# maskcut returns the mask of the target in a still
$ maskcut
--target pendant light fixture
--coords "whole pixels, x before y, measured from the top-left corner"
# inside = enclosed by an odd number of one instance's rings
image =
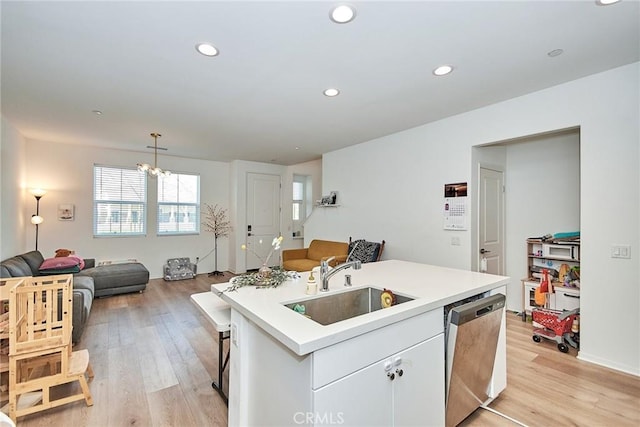
[[[156,132],[150,134],[154,139],[154,167],[146,163],[137,163],[138,171],[143,172],[147,172],[149,176],[154,177],[160,176],[163,177],[167,177],[171,175],[171,172],[168,170],[163,170],[157,166],[157,150],[158,152],[157,139],[162,135]]]

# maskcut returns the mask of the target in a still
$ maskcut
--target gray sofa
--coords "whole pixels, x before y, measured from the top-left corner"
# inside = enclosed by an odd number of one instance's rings
[[[83,332],[90,313],[93,299],[98,297],[145,290],[149,277],[149,271],[140,263],[131,263],[104,265],[95,267],[95,259],[85,259],[85,268],[78,273],[74,273],[73,286],[73,324],[72,339],[74,343],[78,342]],[[0,263],[0,278],[48,275],[52,272],[42,273],[39,269],[44,260],[40,251],[31,251],[5,260]]]

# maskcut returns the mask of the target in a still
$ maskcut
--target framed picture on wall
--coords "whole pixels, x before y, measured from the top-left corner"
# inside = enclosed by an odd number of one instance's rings
[[[74,219],[74,205],[72,204],[60,204],[58,207],[58,220],[63,221],[73,221]]]

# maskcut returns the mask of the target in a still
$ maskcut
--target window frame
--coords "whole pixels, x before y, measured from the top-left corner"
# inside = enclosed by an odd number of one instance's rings
[[[200,174],[194,173],[178,172],[174,172],[168,177],[158,179],[156,187],[157,189],[156,236],[172,236],[195,235],[199,235],[201,230],[200,227],[201,220],[200,183]],[[176,206],[179,215],[182,207],[195,208],[194,211],[195,220],[193,222],[193,229],[182,231],[179,230],[179,225],[181,222],[177,221],[174,223],[178,225],[178,230],[161,231],[161,224],[167,224],[167,222],[161,222],[161,215],[164,215],[163,208],[168,206]],[[180,176],[197,177],[196,190],[196,202],[180,202]],[[161,186],[174,177],[177,181],[177,201],[161,201]]]
[[[127,237],[135,237],[146,236],[147,226],[147,201],[148,195],[146,173],[142,178],[142,183],[138,182],[133,191],[134,194],[137,190],[141,192],[140,200],[127,200],[126,197],[122,197],[124,187],[130,185],[131,179],[124,179],[122,175],[126,172],[133,172],[137,175],[141,174],[133,167],[127,167],[98,164],[93,164],[93,237],[98,238]],[[121,206],[129,205],[134,206],[138,206],[142,209],[132,210],[128,210],[132,217],[135,212],[139,220],[139,230],[135,231],[125,232],[121,231],[123,226],[121,209],[117,213],[118,221],[108,221],[110,228],[112,224],[119,224],[120,231],[99,232],[100,223],[99,218],[101,217],[103,209],[100,209],[102,205],[106,206],[106,216],[113,218],[114,212],[109,212],[111,208],[110,205]],[[107,198],[98,199],[98,187],[102,197],[108,191],[104,189],[104,173],[108,170],[113,170],[120,171],[120,177],[119,182],[115,188],[119,186],[120,198],[111,199]],[[102,176],[102,181],[98,184],[98,175]],[[133,222],[129,221],[129,227],[133,228]]]

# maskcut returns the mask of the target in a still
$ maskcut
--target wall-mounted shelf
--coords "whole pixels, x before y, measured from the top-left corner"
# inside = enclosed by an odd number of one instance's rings
[[[340,206],[337,204],[338,196],[338,192],[336,191],[331,191],[329,195],[327,196],[322,196],[322,198],[318,200],[316,200],[316,206],[327,207],[333,207]]]
[[[338,207],[341,205],[337,204],[317,204],[316,207],[328,208],[333,207]]]

